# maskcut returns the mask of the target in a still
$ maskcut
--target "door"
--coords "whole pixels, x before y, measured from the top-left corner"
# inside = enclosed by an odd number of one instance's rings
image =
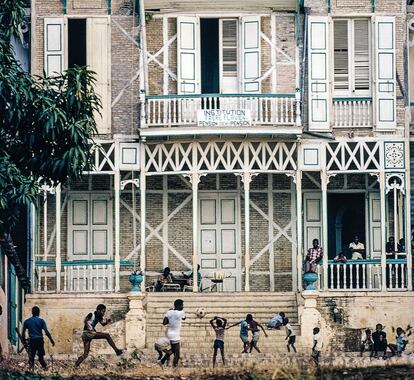
[[[204,278],[213,277],[214,272],[220,271],[225,273],[225,279],[223,285],[223,290],[228,291],[236,291],[240,290],[241,277],[240,262],[240,246],[239,225],[238,210],[239,210],[237,194],[221,193],[210,193],[200,195],[200,202],[199,225],[201,268],[202,274]]]
[[[324,242],[321,242],[322,232],[322,219],[321,210],[322,194],[319,192],[311,192],[307,193],[304,193],[304,246],[305,253],[308,248],[312,247],[312,241],[317,238],[322,246]]]

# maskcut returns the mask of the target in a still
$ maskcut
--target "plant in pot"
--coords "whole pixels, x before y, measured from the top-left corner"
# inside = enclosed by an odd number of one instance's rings
[[[129,282],[130,282],[132,286],[131,291],[134,292],[140,292],[141,290],[140,286],[143,280],[142,271],[139,269],[137,269],[133,271],[129,277]]]

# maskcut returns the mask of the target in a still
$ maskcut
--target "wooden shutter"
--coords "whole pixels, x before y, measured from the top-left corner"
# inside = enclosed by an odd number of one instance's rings
[[[375,67],[376,71],[376,97],[375,101],[376,107],[376,129],[392,129],[396,127],[396,88],[395,48],[395,17],[387,17],[379,16],[375,18],[375,35],[376,57],[376,63]]]
[[[199,21],[198,17],[177,17],[177,60],[178,94],[196,94],[200,93],[200,40]]]
[[[247,16],[241,18],[241,25],[242,35],[241,44],[242,52],[241,56],[242,70],[242,93],[261,93],[261,83],[260,79],[261,73],[261,27],[260,16]]]
[[[370,87],[370,72],[369,67],[370,63],[369,56],[369,32],[370,24],[368,20],[354,20],[354,28],[353,32],[354,46],[354,69],[353,67],[354,75],[354,89],[357,94],[363,91],[369,91]]]
[[[322,196],[321,192],[310,192],[308,193],[304,193],[304,248],[305,254],[310,247],[312,247],[312,243],[313,239],[318,239],[321,245],[325,244],[321,241],[322,235]]]
[[[338,20],[333,22],[334,28],[334,88],[336,92],[343,91],[349,92],[349,61],[348,30],[348,20]]]
[[[110,133],[111,129],[111,112],[110,79],[111,75],[110,68],[110,45],[111,41],[110,37],[109,18],[105,17],[98,18],[87,18],[87,63],[90,70],[96,72],[95,92],[100,96],[102,105],[101,114],[96,113],[95,117],[98,133],[103,134]]]
[[[329,83],[329,59],[328,48],[329,44],[328,23],[328,17],[315,17],[309,17],[308,31],[309,41],[308,45],[309,79],[309,129],[315,131],[326,131],[330,129],[329,111],[330,109]]]
[[[367,254],[366,258],[380,258],[382,250],[381,224],[381,216],[380,197],[380,193],[370,192],[368,198],[369,206],[368,204],[369,218],[369,243],[366,247]]]
[[[221,57],[220,62],[220,76],[221,80],[220,93],[239,93],[238,64],[238,19],[220,19],[220,43],[219,45],[221,49],[220,54]]]
[[[54,76],[59,75],[63,72],[64,68],[64,22],[63,18],[44,18],[44,70],[47,76]]]

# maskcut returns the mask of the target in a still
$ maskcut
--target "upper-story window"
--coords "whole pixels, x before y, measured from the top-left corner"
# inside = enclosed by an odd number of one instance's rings
[[[334,76],[334,87],[335,95],[362,96],[370,94],[370,24],[368,19],[340,19],[333,22],[334,34],[333,48],[334,50],[334,60],[333,64]]]
[[[261,59],[260,45],[261,37],[261,29],[260,16],[246,16],[238,18],[211,18],[189,17],[178,17],[177,21],[178,59],[178,90],[179,94],[218,93],[260,93]]]

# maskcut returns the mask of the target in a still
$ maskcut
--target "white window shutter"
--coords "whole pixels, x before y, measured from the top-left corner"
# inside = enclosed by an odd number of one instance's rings
[[[44,70],[47,76],[53,76],[59,75],[63,72],[64,68],[64,18],[44,18]]]
[[[196,94],[200,93],[200,38],[199,21],[198,17],[177,17],[177,70],[178,94]]]
[[[260,93],[261,91],[261,27],[260,16],[246,16],[241,18],[241,47],[242,81],[242,93]]]
[[[308,44],[308,56],[309,68],[308,72],[309,80],[309,129],[315,131],[328,131],[330,128],[330,113],[329,74],[330,70],[329,57],[329,29],[328,17],[318,17],[309,17],[308,30],[309,41]]]
[[[376,73],[376,97],[375,101],[376,107],[376,128],[385,130],[394,129],[396,126],[396,79],[395,56],[395,17],[379,16],[375,18],[375,33],[376,63],[375,67]]]
[[[110,71],[110,39],[109,17],[99,17],[97,18],[87,18],[87,62],[88,68],[96,73],[95,91],[100,96],[102,107],[100,111],[101,115],[96,113],[95,118],[97,125],[98,134],[106,134],[111,132],[111,106],[110,83],[111,72]]]

